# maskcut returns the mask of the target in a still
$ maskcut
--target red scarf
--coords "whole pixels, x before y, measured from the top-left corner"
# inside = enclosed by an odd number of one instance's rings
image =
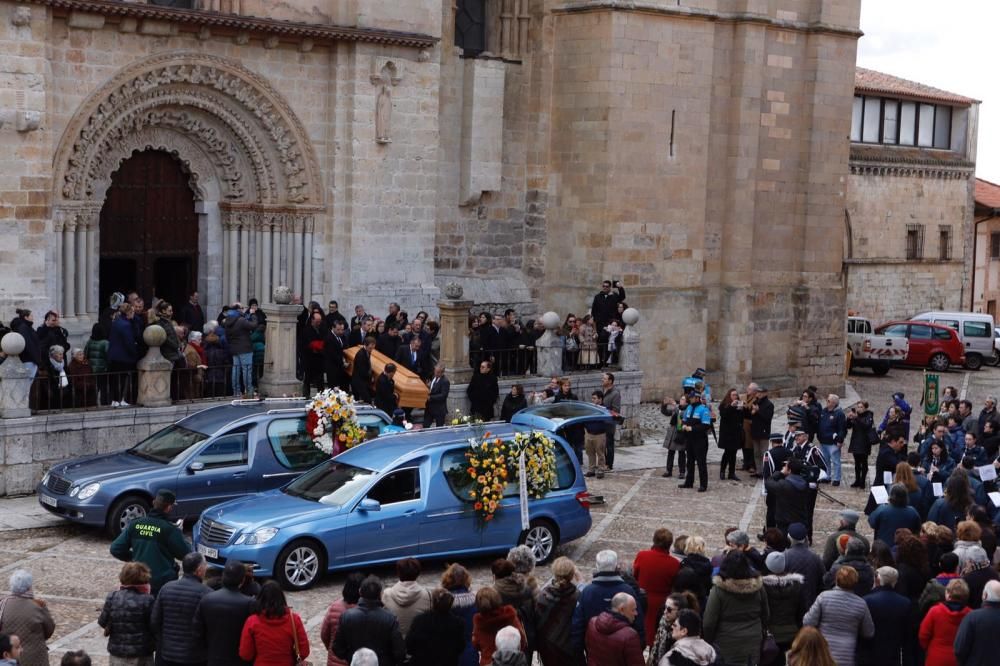
[[[141,594],[151,594],[151,584],[147,583],[146,584],[132,585],[121,585],[119,590],[128,590],[130,589],[137,592]]]

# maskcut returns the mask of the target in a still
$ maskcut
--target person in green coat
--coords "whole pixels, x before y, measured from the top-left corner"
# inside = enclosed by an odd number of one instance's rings
[[[175,493],[167,489],[160,489],[153,501],[152,509],[147,516],[135,519],[123,530],[110,546],[110,552],[116,559],[127,562],[133,561],[142,562],[151,569],[151,592],[155,596],[164,584],[177,579],[178,568],[174,560],[180,560],[191,551],[191,547],[185,539],[181,529],[167,517],[176,501]]]
[[[732,550],[725,555],[707,601],[703,625],[704,639],[710,643],[717,645],[726,664],[756,664],[759,659],[763,632],[769,620],[769,603],[762,579],[741,550]]]

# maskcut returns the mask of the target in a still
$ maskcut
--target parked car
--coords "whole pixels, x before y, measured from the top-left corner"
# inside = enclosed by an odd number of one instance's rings
[[[304,473],[326,457],[312,443],[305,429],[305,399],[281,400],[240,400],[202,410],[158,431],[131,448],[112,453],[77,458],[51,467],[36,488],[39,503],[52,513],[83,525],[103,526],[114,537],[132,520],[145,515],[158,489],[165,488],[175,491],[177,502],[171,516],[193,520],[211,505],[247,495],[273,489]],[[392,421],[384,412],[366,405],[357,407],[359,421],[368,431],[369,437],[377,437]]]
[[[909,351],[908,341],[904,338],[875,335],[873,331],[873,325],[868,319],[857,316],[848,316],[846,323],[847,346],[851,353],[851,360],[850,369],[857,367],[870,367],[876,376],[882,376],[887,374],[892,365],[903,363]]]
[[[578,458],[559,432],[592,420],[611,421],[612,415],[604,408],[580,401],[530,406],[515,415],[511,424],[493,422],[484,426],[492,436],[510,440],[518,432],[545,430],[556,443],[557,486],[541,498],[528,500],[529,528],[522,530],[517,479],[512,477],[494,519],[480,526],[474,509],[466,455],[471,439],[481,437],[483,428],[467,425],[385,435],[375,445],[356,447],[322,463],[280,489],[221,504],[205,512],[193,529],[195,547],[216,567],[232,558],[252,565],[255,575],[275,577],[287,589],[298,590],[310,587],[327,571],[389,563],[404,557],[449,558],[504,551],[519,543],[529,545],[538,563],[552,559],[558,545],[584,536],[590,529],[589,496]]]
[[[930,311],[922,313],[911,317],[911,321],[924,321],[947,326],[955,330],[964,347],[966,356],[965,367],[972,370],[977,370],[986,362],[992,361],[995,353],[994,342],[994,321],[992,315],[983,313]]]
[[[1000,329],[995,327],[994,330],[994,342],[993,340],[994,353],[992,358],[989,362],[993,367],[1000,366]]]
[[[951,365],[964,365],[966,360],[963,346],[955,330],[947,326],[925,322],[903,321],[895,321],[884,324],[876,330],[876,334],[896,338],[904,338],[908,340],[909,350],[904,363],[908,365],[927,366],[939,372],[947,371]]]

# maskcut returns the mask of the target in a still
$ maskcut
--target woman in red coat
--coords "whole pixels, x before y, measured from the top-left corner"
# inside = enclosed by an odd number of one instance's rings
[[[257,666],[295,666],[296,646],[300,658],[305,659],[309,654],[309,642],[301,618],[288,607],[284,594],[277,582],[268,580],[262,587],[257,599],[258,612],[248,618],[243,627],[240,643],[239,654],[240,658]]]
[[[925,666],[958,666],[953,646],[960,625],[964,617],[973,610],[967,605],[969,594],[969,587],[963,579],[952,579],[948,584],[945,591],[945,601],[932,607],[920,624],[919,635],[920,646],[926,651]]]
[[[667,598],[671,594],[673,580],[680,568],[680,562],[669,553],[673,542],[673,534],[666,527],[655,530],[653,537],[653,545],[651,549],[640,551],[636,556],[633,566],[633,574],[641,588],[646,591],[648,608],[645,613],[645,637],[647,646],[652,646],[656,635],[658,620]]]
[[[495,640],[497,632],[504,627],[511,626],[517,629],[521,635],[521,651],[527,651],[527,641],[525,633],[516,611],[512,606],[503,604],[500,594],[493,587],[483,587],[476,593],[476,605],[479,611],[473,617],[473,627],[471,641],[473,647],[480,652],[480,666],[487,666],[491,664],[496,647]]]

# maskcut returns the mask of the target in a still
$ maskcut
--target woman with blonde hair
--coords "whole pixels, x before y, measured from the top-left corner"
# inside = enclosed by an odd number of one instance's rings
[[[706,545],[704,539],[699,536],[689,536],[685,543],[685,557],[680,569],[674,578],[672,589],[673,592],[691,591],[699,601],[699,605],[704,609],[712,583],[712,576],[713,566],[706,554]]]
[[[562,664],[571,665],[579,662],[578,653],[571,639],[572,616],[579,597],[579,590],[576,585],[578,572],[572,560],[566,557],[559,557],[552,563],[551,571],[554,579],[539,592],[536,598],[537,643],[536,648],[543,664]]]
[[[832,657],[828,643],[822,633],[814,627],[804,626],[798,633],[787,655],[788,666],[839,666]]]
[[[923,518],[926,514],[928,508],[925,498],[930,492],[928,487],[930,483],[924,476],[918,476],[914,473],[913,468],[908,462],[899,462],[895,470],[893,483],[901,484],[906,487],[910,506],[914,507]]]

